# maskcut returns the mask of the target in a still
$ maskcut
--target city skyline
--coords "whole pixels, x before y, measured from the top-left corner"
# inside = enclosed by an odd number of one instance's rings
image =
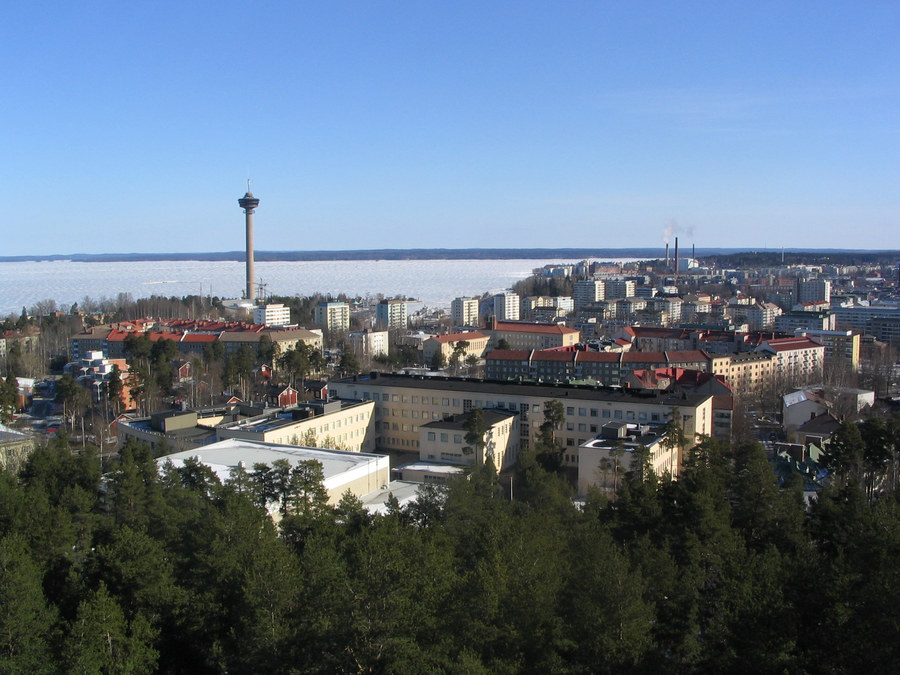
[[[255,249],[264,251],[411,248],[662,247],[665,238],[700,247],[897,249],[900,170],[896,28],[900,14],[897,3],[627,5],[514,3],[426,5],[386,3],[314,5],[222,3],[208,6],[20,5],[8,8],[0,48],[14,95],[0,113],[4,128],[0,177],[21,207],[3,214],[4,255],[234,251],[243,248],[242,214],[235,204],[250,176],[261,203],[257,216]]]

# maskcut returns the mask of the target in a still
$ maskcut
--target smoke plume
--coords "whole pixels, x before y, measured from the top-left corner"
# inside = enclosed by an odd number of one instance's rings
[[[693,227],[684,227],[679,225],[675,219],[671,219],[666,222],[663,233],[663,241],[665,244],[669,244],[673,238],[677,235],[683,234],[692,238],[694,232]]]

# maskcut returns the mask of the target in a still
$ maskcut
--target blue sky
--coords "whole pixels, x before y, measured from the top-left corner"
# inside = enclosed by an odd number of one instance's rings
[[[5,96],[0,108],[0,179],[10,198],[3,212],[1,255],[90,252],[230,251],[243,248],[242,215],[237,203],[249,176],[261,204],[256,214],[256,249],[279,250],[435,247],[594,247],[661,246],[667,232],[699,247],[900,248],[900,2],[410,2],[244,3],[223,1],[200,3],[7,3],[0,31]]]

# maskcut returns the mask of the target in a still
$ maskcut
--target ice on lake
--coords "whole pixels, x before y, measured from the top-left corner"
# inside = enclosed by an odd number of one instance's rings
[[[402,296],[418,299],[429,308],[448,308],[454,298],[498,292],[531,275],[533,269],[552,263],[567,264],[577,260],[400,260],[324,261],[258,261],[255,265],[256,280],[265,283],[266,294],[283,296],[344,293],[350,296]],[[52,299],[60,306],[81,302],[86,297],[96,300],[115,297],[120,293],[128,293],[135,299],[152,296],[179,297],[190,295],[208,295],[230,298],[240,297],[244,289],[245,263],[234,261],[151,261],[117,262],[30,261],[0,263],[0,315],[18,314],[23,307],[30,308],[40,301]]]

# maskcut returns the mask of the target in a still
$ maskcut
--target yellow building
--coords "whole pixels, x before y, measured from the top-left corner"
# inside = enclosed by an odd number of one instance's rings
[[[821,330],[805,330],[797,329],[794,335],[807,337],[815,342],[823,345],[825,349],[824,356],[830,363],[842,362],[853,372],[858,371],[861,339],[861,335],[850,330],[841,331]]]
[[[519,443],[519,424],[518,415],[513,412],[493,410],[483,411],[486,428],[483,448],[477,448],[466,442],[467,424],[474,413],[452,415],[445,419],[427,423],[420,427],[420,459],[424,461],[438,461],[464,466],[481,466],[489,455],[498,471],[511,469],[518,455]]]
[[[300,404],[298,408],[285,409],[275,415],[265,414],[215,427],[217,440],[232,439],[254,440],[259,442],[332,448],[356,452],[371,451],[375,449],[374,434],[371,424],[374,402],[352,402],[331,401]]]
[[[421,426],[478,408],[516,413],[519,419],[520,447],[533,447],[544,417],[544,406],[549,401],[557,401],[563,406],[564,422],[555,434],[564,447],[564,466],[577,466],[578,446],[595,436],[605,422],[616,421],[644,424],[665,424],[674,409],[679,409],[686,438],[694,439],[699,435],[711,436],[713,432],[713,396],[704,394],[671,395],[663,392],[649,396],[632,391],[582,385],[549,385],[479,380],[474,378],[421,377],[396,374],[374,374],[329,382],[329,393],[343,399],[373,401],[376,449],[421,452]]]
[[[772,382],[776,375],[777,370],[775,357],[769,353],[749,352],[721,355],[710,355],[712,374],[721,375],[732,388],[736,396],[756,391]]]
[[[239,439],[282,444],[337,448],[357,452],[371,451],[375,449],[375,430],[372,424],[374,403],[357,401],[305,402],[295,408],[266,408],[241,405],[222,406],[208,410],[159,413],[147,418],[123,420],[117,424],[117,433],[120,447],[130,438],[149,445],[155,450],[164,447],[178,451],[197,450],[212,442],[228,439]]]

